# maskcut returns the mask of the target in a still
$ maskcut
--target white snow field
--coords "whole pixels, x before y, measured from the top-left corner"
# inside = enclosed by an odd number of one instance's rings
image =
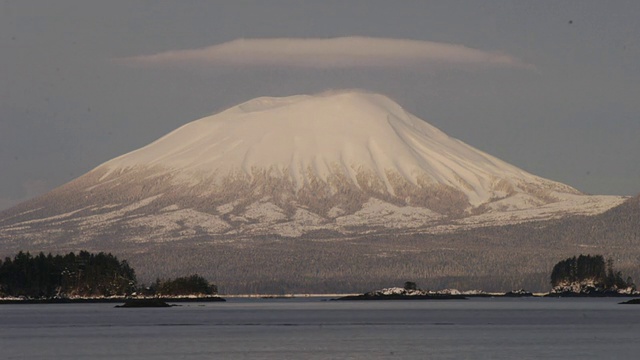
[[[394,194],[393,180],[388,174],[395,174],[413,185],[419,185],[421,180],[450,186],[463,192],[474,207],[496,198],[503,198],[509,195],[507,189],[517,192],[528,186],[563,193],[578,194],[577,190],[565,185],[537,177],[446,135],[441,131],[409,113],[392,100],[382,95],[351,91],[312,96],[302,95],[279,98],[261,97],[244,103],[217,114],[191,122],[142,148],[109,161],[100,167],[110,169],[101,178],[108,179],[114,175],[136,167],[162,167],[168,172],[179,174],[186,181],[196,183],[208,175],[219,177],[240,172],[251,177],[256,169],[265,169],[273,177],[288,177],[298,189],[316,178],[325,181],[338,171],[358,186],[358,172],[373,174],[382,181],[389,193]],[[523,201],[516,202],[515,207],[532,207]]]

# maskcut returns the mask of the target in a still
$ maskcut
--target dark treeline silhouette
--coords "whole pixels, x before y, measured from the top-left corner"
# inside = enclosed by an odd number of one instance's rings
[[[634,286],[632,279],[628,277],[625,281],[620,271],[616,271],[613,267],[613,261],[610,259],[606,261],[602,255],[580,255],[577,257],[568,258],[557,263],[552,270],[551,279],[551,283],[554,287],[565,284],[591,282],[594,286],[606,289],[620,289]]]
[[[194,274],[194,275],[172,279],[157,279],[147,290],[147,294],[151,295],[166,296],[197,295],[215,295],[218,291],[217,286],[209,283],[204,277]]]
[[[81,250],[78,254],[54,255],[40,253],[36,256],[32,256],[29,252],[20,252],[12,259],[7,257],[4,261],[0,261],[0,296],[22,296],[34,298],[44,298],[78,296],[101,296],[124,295],[135,292],[136,280],[135,272],[126,261],[119,261],[114,255],[102,253],[94,254]]]

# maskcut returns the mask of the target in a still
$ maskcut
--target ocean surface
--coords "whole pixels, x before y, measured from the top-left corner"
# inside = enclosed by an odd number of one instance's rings
[[[188,303],[178,307],[137,309],[116,307],[108,304],[0,305],[0,359],[384,359],[632,359],[640,357],[640,305],[618,305],[623,299],[481,298],[466,300],[430,301],[369,301],[337,302],[314,298],[291,299],[230,299],[225,303]]]

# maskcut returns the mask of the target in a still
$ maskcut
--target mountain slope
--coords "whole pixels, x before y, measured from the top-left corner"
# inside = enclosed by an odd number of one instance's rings
[[[429,124],[404,111],[398,104],[381,95],[356,92],[344,92],[330,95],[254,99],[218,114],[189,123],[149,145],[105,163],[96,170],[107,170],[100,180],[107,181],[129,171],[155,168],[191,185],[213,178],[218,181],[232,175],[253,180],[260,175],[285,179],[298,191],[317,181],[326,183],[336,180],[342,180],[360,189],[370,188],[381,193],[399,196],[406,187],[446,186],[461,193],[470,205],[476,207],[493,199],[505,197],[514,192],[527,192],[538,198],[554,192],[576,194],[576,190],[564,185],[534,176],[448,136]]]
[[[385,96],[351,91],[310,96],[304,95],[281,98],[258,98],[189,123],[146,146],[106,162],[86,174],[42,196],[0,212],[0,255],[10,255],[19,250],[41,251],[107,250],[138,264],[152,276],[181,275],[185,272],[212,273],[208,260],[217,259],[216,270],[244,280],[238,289],[252,289],[251,281],[266,281],[261,274],[273,270],[271,277],[303,276],[305,280],[295,280],[299,286],[309,279],[325,279],[328,284],[343,283],[355,275],[375,278],[375,287],[387,286],[380,281],[406,275],[417,264],[438,273],[442,279],[469,275],[471,271],[529,263],[528,273],[542,260],[529,259],[531,254],[556,249],[565,254],[569,237],[554,242],[543,232],[544,243],[528,237],[546,224],[564,223],[576,217],[604,214],[596,219],[608,219],[625,197],[585,195],[567,185],[536,176],[450,137],[412,114]],[[608,231],[609,220],[602,220],[594,234]],[[408,253],[415,265],[401,265]],[[277,259],[277,270],[268,262]],[[477,276],[492,276],[489,271]],[[314,263],[315,273],[307,267]]]
[[[402,229],[420,229],[439,232],[458,227],[470,227],[563,217],[567,215],[600,213],[622,202],[621,197],[583,195],[569,186],[535,176],[451,137],[407,112],[395,102],[382,95],[349,91],[313,96],[301,95],[282,98],[259,98],[240,104],[218,114],[191,122],[144,147],[106,162],[83,176],[41,197],[0,214],[0,236],[54,242],[72,235],[76,241],[92,241],[113,233],[122,233],[130,241],[147,241],[151,237],[163,241],[205,236],[235,237],[239,236],[272,235],[295,237],[307,234],[351,234],[361,232],[377,232],[387,228]]]

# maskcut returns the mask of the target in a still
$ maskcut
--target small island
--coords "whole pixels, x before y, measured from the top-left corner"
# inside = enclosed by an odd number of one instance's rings
[[[535,295],[531,292],[528,291],[524,289],[521,289],[517,290],[513,290],[508,292],[501,296],[508,297],[534,297]]]
[[[620,304],[627,304],[640,305],[640,298],[635,298],[637,299],[633,299],[623,302],[618,303]]]
[[[467,298],[463,295],[450,292],[436,292],[418,289],[416,283],[408,281],[404,283],[404,287],[394,287],[371,291],[360,295],[353,295],[345,296],[335,299],[340,301],[349,300],[466,300]]]
[[[159,298],[155,298],[149,299],[144,298],[142,299],[126,299],[123,305],[116,305],[115,308],[150,308],[167,307],[178,306],[176,305],[171,305],[167,303],[163,300]]]
[[[547,296],[554,297],[601,297],[632,296],[637,295],[636,287],[631,278],[627,276],[626,281],[622,274],[613,267],[613,261],[610,259],[606,261],[602,255],[580,255],[577,257],[568,258],[557,263],[552,270],[551,279],[552,289]]]

